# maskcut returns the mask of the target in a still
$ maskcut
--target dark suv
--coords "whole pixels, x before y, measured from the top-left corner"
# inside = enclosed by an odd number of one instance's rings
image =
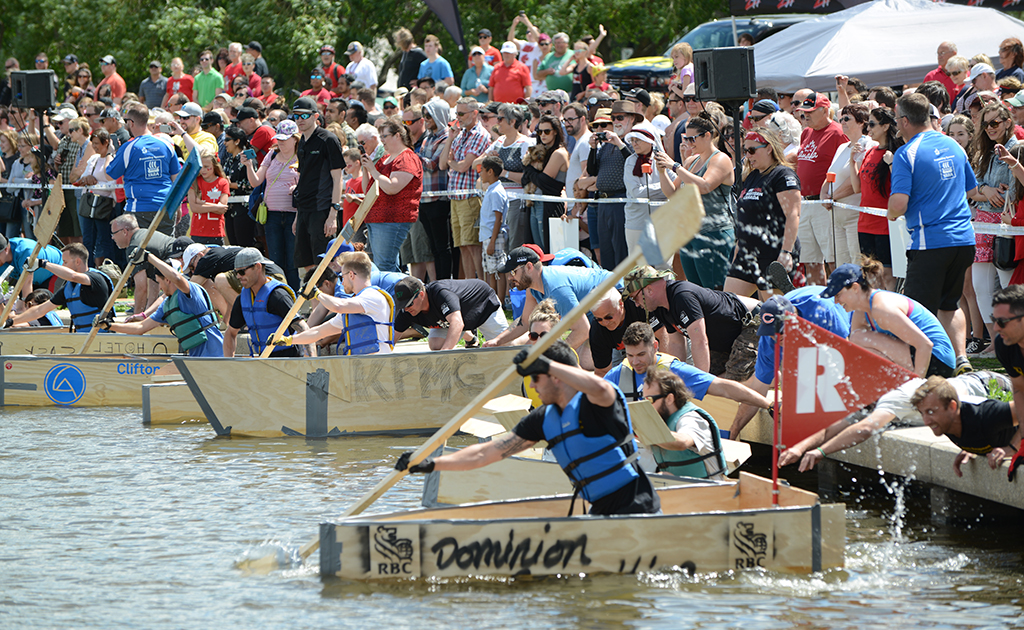
[[[663,57],[652,57],[634,58],[609,64],[608,82],[621,91],[636,88],[643,88],[651,92],[665,92],[673,71],[672,61],[669,57],[672,45],[665,52]],[[757,17],[736,19],[736,36],[748,33],[758,42],[794,24],[822,16],[807,14],[787,14],[783,15],[762,15]],[[675,43],[687,42],[696,50],[730,46],[734,46],[732,19],[726,19],[706,22],[691,30]]]

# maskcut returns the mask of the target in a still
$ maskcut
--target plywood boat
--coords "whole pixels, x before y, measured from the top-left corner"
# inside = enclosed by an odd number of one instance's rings
[[[80,333],[71,333],[60,327],[31,327],[20,329],[7,329],[0,332],[0,355],[69,355],[78,354],[87,335]],[[84,354],[95,355],[168,355],[178,353],[178,341],[172,334],[159,334],[158,329],[145,335],[131,335],[119,333],[106,333],[98,334]]]
[[[576,515],[568,516],[571,499],[568,495],[359,516],[320,525],[320,575],[356,579],[507,577],[522,575],[570,575],[604,573],[628,573],[677,568],[700,572],[755,568],[791,572],[813,572],[844,566],[845,505],[820,503],[816,494],[786,486],[781,487],[779,507],[771,507],[771,481],[742,472],[738,482],[690,485],[659,489],[663,515],[581,516],[581,501],[577,501]]]
[[[432,352],[428,351],[353,357],[266,359],[235,358],[226,367],[222,359],[175,357],[174,362],[216,434],[226,436],[275,437],[286,436],[327,437],[353,435],[430,433],[446,422],[508,368],[520,347]],[[514,392],[516,385],[510,385],[502,394]]]
[[[23,406],[30,407],[59,406],[140,406],[142,384],[181,380],[170,358],[165,356],[50,356],[8,355],[0,357],[3,364],[0,380],[0,406],[7,407]]]
[[[199,424],[207,422],[204,414],[185,382],[180,380],[172,382],[142,384],[142,394],[141,398],[143,425],[162,425]]]

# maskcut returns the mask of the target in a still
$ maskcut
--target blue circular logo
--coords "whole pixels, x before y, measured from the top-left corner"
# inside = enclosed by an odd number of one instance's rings
[[[46,374],[44,380],[44,390],[49,399],[57,405],[71,405],[77,402],[84,395],[86,388],[86,379],[84,374],[77,366],[65,363],[53,366]]]

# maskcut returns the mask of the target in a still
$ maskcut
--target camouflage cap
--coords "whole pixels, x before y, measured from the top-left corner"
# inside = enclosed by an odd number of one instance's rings
[[[640,291],[647,286],[661,279],[670,279],[674,277],[671,271],[665,270],[658,270],[651,266],[640,266],[635,268],[626,275],[623,280],[626,295],[632,295]]]

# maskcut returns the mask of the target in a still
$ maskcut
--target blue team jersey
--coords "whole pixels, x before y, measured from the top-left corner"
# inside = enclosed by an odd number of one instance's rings
[[[936,131],[927,131],[918,134],[895,152],[892,166],[891,194],[908,194],[909,199],[905,218],[911,237],[910,249],[926,250],[975,244],[975,237],[971,222],[971,213],[965,193],[977,187],[977,181],[964,151],[955,140]]]
[[[542,271],[543,293],[531,288],[530,291],[538,303],[547,298],[553,299],[556,304],[556,309],[561,317],[565,317],[578,303],[582,299],[609,276],[611,272],[601,269],[590,269],[582,267],[559,267],[545,266]],[[621,281],[617,286],[621,288]]]
[[[30,239],[14,237],[9,240],[12,257],[12,262],[3,264],[0,268],[0,274],[9,266],[14,266],[9,282],[12,289],[18,277],[36,245],[36,241]],[[60,250],[51,245],[46,245],[37,256],[37,260],[45,260],[50,263],[62,264],[62,258]],[[40,268],[33,272],[32,280],[35,285],[40,285],[49,281],[54,276],[51,272]]]
[[[800,317],[845,339],[849,337],[852,313],[848,313],[832,299],[821,298],[820,294],[826,287],[818,286],[804,286],[784,295],[794,305]],[[755,372],[756,377],[761,383],[770,384],[774,378],[775,370],[774,362],[775,342],[773,337],[762,336],[759,341]]]
[[[126,197],[125,212],[157,212],[166,200],[172,185],[172,177],[181,170],[173,145],[152,135],[145,135],[137,137],[121,146],[106,169],[107,175],[114,179],[124,177],[124,193]]]
[[[709,387],[716,377],[675,358],[668,369],[681,378],[697,400],[703,400]],[[621,372],[623,367],[621,363],[605,373],[604,379],[618,386]],[[640,393],[643,389],[643,384],[646,374],[634,374],[636,392]]]

